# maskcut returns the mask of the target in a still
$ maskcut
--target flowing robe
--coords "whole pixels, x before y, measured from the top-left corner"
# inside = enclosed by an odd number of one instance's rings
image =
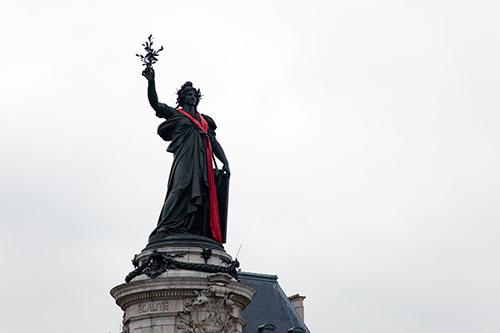
[[[209,214],[207,164],[206,160],[205,135],[191,120],[176,110],[171,108],[170,116],[158,127],[158,134],[166,141],[171,141],[166,151],[174,153],[174,158],[170,173],[165,201],[156,228],[150,236],[160,233],[172,234],[179,233],[193,233],[212,238],[210,227]],[[203,115],[208,124],[208,135],[210,139],[215,138],[216,123],[209,116]],[[199,116],[194,117],[200,122]],[[157,114],[160,118],[163,114]]]

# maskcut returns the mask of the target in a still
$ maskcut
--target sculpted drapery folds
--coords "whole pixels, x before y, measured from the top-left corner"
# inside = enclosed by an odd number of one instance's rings
[[[157,226],[150,236],[156,238],[174,234],[195,234],[208,237],[222,244],[219,208],[212,162],[212,155],[216,156],[223,164],[223,172],[230,176],[229,164],[224,152],[216,137],[215,131],[217,127],[215,122],[211,117],[198,113],[197,107],[201,97],[200,90],[194,88],[191,82],[186,82],[178,91],[177,108],[173,108],[158,101],[155,85],[155,71],[149,66],[143,71],[143,75],[148,81],[148,99],[157,116],[166,120],[158,127],[158,135],[164,140],[170,142],[167,151],[174,154],[174,158],[169,177],[166,197],[159,218]]]

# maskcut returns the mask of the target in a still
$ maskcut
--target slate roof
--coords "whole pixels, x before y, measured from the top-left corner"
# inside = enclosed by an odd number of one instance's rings
[[[238,274],[239,281],[256,289],[256,293],[251,302],[242,313],[243,319],[247,322],[242,333],[283,333],[287,332],[294,333],[311,333],[293,307],[290,301],[281,288],[278,283],[278,277],[275,275],[259,274],[239,271]]]

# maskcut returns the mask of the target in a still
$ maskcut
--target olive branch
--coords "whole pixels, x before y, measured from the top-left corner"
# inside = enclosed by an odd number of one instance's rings
[[[143,64],[141,64],[147,68],[151,68],[153,64],[157,62],[158,60],[159,52],[163,50],[163,46],[160,47],[160,49],[156,50],[153,49],[153,38],[150,34],[146,42],[142,44],[146,53],[145,55],[137,54],[135,56],[139,57]]]

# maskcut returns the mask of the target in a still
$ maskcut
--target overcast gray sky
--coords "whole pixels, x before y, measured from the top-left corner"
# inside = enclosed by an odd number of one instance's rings
[[[244,244],[239,259],[244,271],[277,274],[285,293],[306,295],[306,322],[312,332],[435,333],[498,332],[500,328],[499,208],[500,190],[500,122],[498,93],[500,86],[500,4],[496,1],[141,1],[21,1],[0,2],[0,159],[0,250],[2,254],[0,281],[0,320],[4,332],[118,333],[122,313],[108,293],[133,268],[129,260],[144,247],[162,206],[172,156],[164,151],[167,145],[155,133],[160,121],[148,105],[140,63],[135,54],[142,51],[140,45],[151,32],[157,44],[165,47],[156,66],[159,100],[174,105],[176,89],[188,79],[205,94],[198,110],[213,117],[218,125],[218,138],[227,153],[232,172],[227,251],[234,256],[240,244]]]

